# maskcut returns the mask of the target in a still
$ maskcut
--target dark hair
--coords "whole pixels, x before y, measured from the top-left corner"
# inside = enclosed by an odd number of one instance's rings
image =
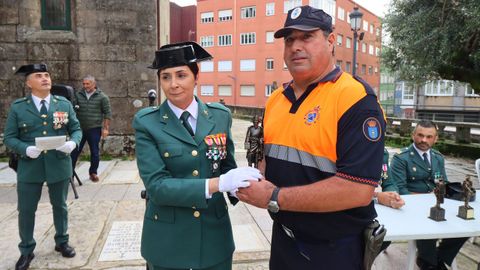
[[[191,70],[194,75],[194,76],[196,79],[199,72],[199,68],[197,63],[195,62],[193,63],[187,64],[186,66]],[[161,71],[167,68],[170,68],[171,67],[166,67],[166,68],[160,69],[157,70],[157,76],[159,76]]]
[[[417,128],[418,127],[420,126],[424,128],[434,128],[436,132],[437,131],[438,131],[437,125],[432,122],[433,121],[427,120],[421,120],[417,123],[416,127],[415,127],[413,132],[415,132]]]

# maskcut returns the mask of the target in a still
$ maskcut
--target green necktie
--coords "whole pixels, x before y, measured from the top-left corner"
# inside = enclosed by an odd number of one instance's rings
[[[46,102],[45,100],[41,100],[41,105],[42,103],[40,110],[40,114],[45,115],[49,114],[48,113],[48,112],[47,108],[45,104]]]
[[[194,134],[193,130],[188,121],[190,114],[188,111],[184,111],[180,117],[181,122],[186,129],[192,137]]]
[[[423,153],[423,157],[424,161],[426,164],[429,169],[431,165],[428,159],[428,157],[427,153]]]

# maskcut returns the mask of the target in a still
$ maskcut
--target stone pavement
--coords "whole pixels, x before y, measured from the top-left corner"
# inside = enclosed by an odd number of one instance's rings
[[[137,169],[135,161],[125,160],[101,161],[99,172],[100,180],[97,184],[88,180],[88,163],[82,162],[75,169],[84,185],[76,187],[80,197],[76,201],[70,188],[68,204],[70,243],[76,248],[77,256],[71,259],[62,258],[54,249],[54,233],[52,213],[48,198],[48,191],[45,187],[37,212],[35,234],[37,245],[30,269],[102,269],[135,270],[145,269],[145,263],[139,253],[139,244],[145,201],[140,198],[140,192],[143,188]],[[236,247],[233,270],[268,269],[271,228],[272,223],[266,210],[240,203],[229,209],[232,222]],[[7,163],[0,163],[0,229],[0,269],[13,269],[19,254],[17,246],[19,241],[17,221],[15,173],[7,167]],[[373,269],[405,269],[407,246],[405,242],[396,242],[389,247],[386,253],[381,253],[375,263]],[[236,158],[239,166],[246,166],[245,152],[243,145],[246,129],[251,124],[247,121],[234,119],[232,130],[236,148]],[[446,163],[448,176],[451,181],[462,181],[465,174],[474,174],[473,161],[449,158]],[[467,242],[457,259],[460,270],[473,270],[480,259],[480,246]],[[476,176],[473,181],[478,189],[478,182]],[[388,149],[393,153],[399,149]]]

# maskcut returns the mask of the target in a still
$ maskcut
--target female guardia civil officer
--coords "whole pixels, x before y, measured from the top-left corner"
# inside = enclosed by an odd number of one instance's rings
[[[150,270],[171,269],[195,269],[222,270],[231,269],[234,246],[232,231],[226,202],[222,193],[228,191],[234,195],[239,188],[245,188],[249,186],[248,180],[255,180],[261,177],[258,170],[250,167],[236,168],[234,157],[234,146],[230,130],[232,122],[229,110],[219,103],[205,104],[193,94],[198,77],[198,62],[212,59],[212,56],[199,45],[193,42],[164,45],[156,52],[154,61],[150,68],[157,69],[161,87],[168,99],[158,107],[149,107],[141,110],[134,116],[133,125],[135,131],[137,164],[149,198],[145,212],[141,246],[141,254],[146,260]],[[236,198],[230,197],[231,203],[237,203]]]

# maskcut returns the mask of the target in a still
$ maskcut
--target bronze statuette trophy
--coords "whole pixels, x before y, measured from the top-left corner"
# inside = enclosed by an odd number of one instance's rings
[[[436,197],[436,204],[435,206],[430,208],[430,214],[429,218],[436,221],[445,221],[445,209],[441,208],[440,204],[444,202],[444,198],[446,191],[446,186],[444,181],[440,178],[436,184],[436,186],[434,189],[434,193]]]
[[[247,152],[246,158],[247,156],[248,165],[253,167],[258,168],[258,164],[263,158],[263,150],[264,146],[263,139],[263,128],[260,124],[261,120],[261,117],[255,115],[252,120],[253,125],[248,128],[245,140],[245,148]]]
[[[473,184],[471,180],[470,181],[470,176],[467,176],[465,180],[462,184],[463,191],[464,195],[464,205],[460,206],[459,207],[458,214],[457,216],[463,219],[469,220],[474,219],[474,209],[468,204],[472,195],[473,195],[474,190],[473,189]]]

